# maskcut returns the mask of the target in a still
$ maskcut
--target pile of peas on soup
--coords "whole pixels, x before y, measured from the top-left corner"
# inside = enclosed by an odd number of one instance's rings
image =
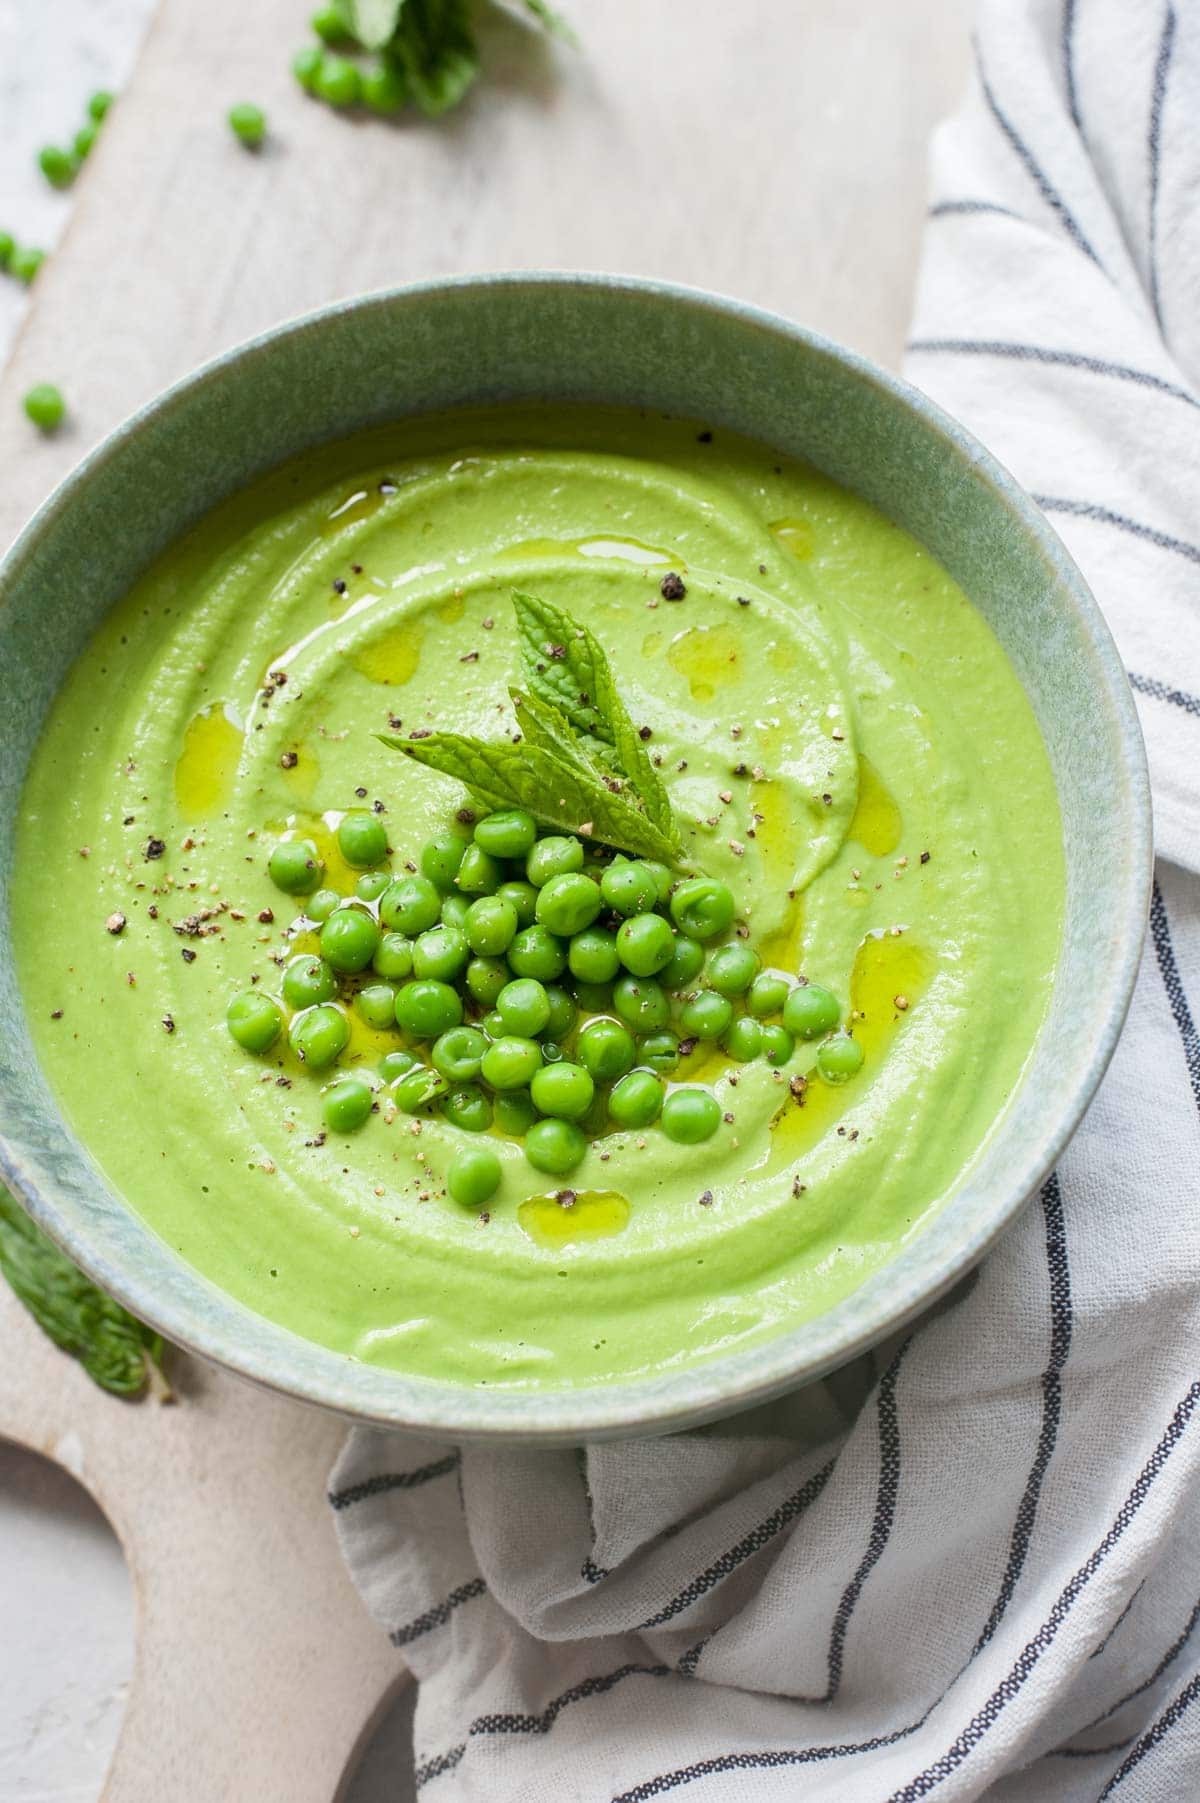
[[[725,883],[701,876],[678,876],[661,863],[615,855],[576,836],[541,832],[532,815],[516,809],[467,818],[474,830],[449,830],[429,840],[404,875],[393,875],[385,826],[377,813],[357,808],[341,817],[337,843],[345,864],[362,872],[349,896],[324,886],[325,868],[311,840],[287,838],[270,855],[269,874],[279,890],[303,901],[292,932],[317,933],[318,950],[296,953],[283,967],[279,996],[255,986],[235,996],[227,1008],[228,1031],[245,1051],[265,1055],[285,1033],[294,1058],[313,1071],[331,1072],[322,1105],[327,1129],[346,1134],[364,1127],[382,1093],[415,1117],[435,1113],[467,1135],[518,1138],[532,1168],[558,1178],[578,1167],[592,1139],[611,1131],[656,1129],[679,1145],[704,1142],[719,1128],[722,1110],[710,1087],[672,1080],[699,1042],[716,1042],[732,1062],[788,1063],[798,1040],[819,1040],[816,1069],[828,1083],[846,1082],[863,1064],[862,1046],[841,1026],[842,1004],[826,988],[764,968],[750,943],[735,932],[735,898]],[[482,1206],[500,1185],[501,1163],[486,1137],[465,1140],[446,1172],[450,1196],[465,1206]],[[350,1041],[352,1012],[373,1030],[396,1035],[374,1074],[335,1070]]]

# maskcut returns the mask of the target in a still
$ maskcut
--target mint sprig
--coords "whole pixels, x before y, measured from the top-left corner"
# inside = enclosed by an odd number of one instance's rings
[[[366,51],[382,52],[404,75],[408,93],[423,112],[434,118],[459,104],[480,73],[480,56],[469,0],[337,0],[348,36]],[[574,45],[576,39],[569,25],[545,0],[514,0],[515,10],[522,12],[548,33]]]
[[[77,1359],[97,1385],[119,1396],[137,1397],[151,1380],[160,1393],[170,1394],[161,1371],[163,1348],[161,1338],[94,1285],[44,1235],[6,1189],[0,1186],[0,1271],[39,1326],[56,1345]]]
[[[420,731],[414,736],[380,735],[382,742],[419,763],[461,781],[476,799],[493,809],[521,807],[550,829],[571,832],[637,855],[677,865],[684,850],[666,791],[617,690],[607,658],[591,632],[549,602],[517,592],[513,597],[527,688],[509,688],[520,731],[519,740],[487,740],[452,732]]]

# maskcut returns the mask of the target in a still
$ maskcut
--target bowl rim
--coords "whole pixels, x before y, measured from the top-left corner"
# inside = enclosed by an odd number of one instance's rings
[[[743,1410],[823,1376],[907,1325],[952,1289],[1027,1207],[1073,1136],[1114,1052],[1132,997],[1141,956],[1153,874],[1152,816],[1146,751],[1134,700],[1113,636],[1083,575],[1043,512],[1005,467],[964,427],[912,384],[853,349],[765,307],[702,288],[651,277],[533,268],[438,277],[371,290],[280,321],[199,365],[137,407],[81,459],[41,503],[0,560],[0,600],[35,555],[44,533],[70,510],[80,490],[150,422],[240,367],[271,354],[278,341],[320,333],[344,315],[418,305],[455,290],[581,289],[617,297],[639,296],[686,312],[720,315],[825,357],[891,401],[916,414],[992,493],[1036,545],[1056,591],[1069,598],[1106,691],[1125,766],[1121,908],[1103,977],[1107,998],[1103,1013],[1093,1017],[1091,1053],[1015,1169],[1003,1199],[968,1234],[923,1263],[920,1234],[833,1308],[763,1341],[671,1369],[666,1374],[577,1389],[491,1391],[368,1365],[297,1335],[240,1304],[189,1266],[188,1274],[216,1303],[194,1316],[158,1299],[153,1274],[139,1269],[136,1245],[123,1262],[89,1246],[86,1232],[29,1171],[15,1145],[0,1132],[0,1174],[39,1225],[94,1281],[175,1344],[258,1386],[372,1425],[431,1438],[549,1446],[671,1432]],[[872,1306],[856,1310],[856,1327],[836,1331],[846,1302],[872,1294]],[[177,1256],[126,1206],[135,1237],[154,1240],[167,1260]],[[271,1350],[244,1353],[245,1321],[255,1322]]]

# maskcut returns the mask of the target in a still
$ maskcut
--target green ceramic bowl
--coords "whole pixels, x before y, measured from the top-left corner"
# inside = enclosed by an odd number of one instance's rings
[[[358,1418],[437,1435],[548,1443],[670,1430],[758,1402],[846,1361],[926,1307],[978,1259],[1051,1170],[1097,1086],[1127,1012],[1143,934],[1152,858],[1145,756],[1130,693],[1112,640],[1078,571],[1037,507],[971,437],[911,388],[836,345],[746,305],[664,285],[590,276],[542,274],[475,278],[403,289],[340,305],[267,334],[214,362],[134,416],[84,462],[34,518],[0,569],[0,1168],[37,1219],[96,1280],[173,1340],[254,1380]],[[721,424],[807,458],[878,506],[926,545],[973,599],[998,635],[1032,699],[1055,773],[1065,833],[1068,878],[1065,941],[1050,1016],[1021,1089],[966,1184],[890,1265],[828,1313],[764,1344],[656,1378],[565,1393],[489,1394],[354,1363],[247,1312],[185,1265],[112,1194],[60,1116],[37,1064],[14,975],[6,917],[14,822],[23,776],[52,697],[101,616],[168,543],[230,491],[303,448],[400,416],[490,401],[540,397],[648,406]]]

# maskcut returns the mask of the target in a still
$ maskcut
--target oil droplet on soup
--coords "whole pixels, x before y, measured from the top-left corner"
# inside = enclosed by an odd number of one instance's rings
[[[419,665],[424,628],[417,621],[406,621],[379,636],[362,648],[354,658],[355,667],[374,682],[393,687],[402,686],[411,680]]]
[[[549,1248],[558,1248],[574,1242],[610,1237],[621,1232],[627,1224],[630,1213],[630,1202],[624,1195],[612,1190],[576,1191],[573,1203],[565,1207],[556,1194],[539,1195],[528,1198],[518,1206],[517,1215],[520,1226],[536,1244]]]
[[[193,819],[216,813],[229,798],[237,768],[242,742],[241,728],[222,702],[214,702],[195,716],[186,729],[174,776],[175,797],[181,812]]]

